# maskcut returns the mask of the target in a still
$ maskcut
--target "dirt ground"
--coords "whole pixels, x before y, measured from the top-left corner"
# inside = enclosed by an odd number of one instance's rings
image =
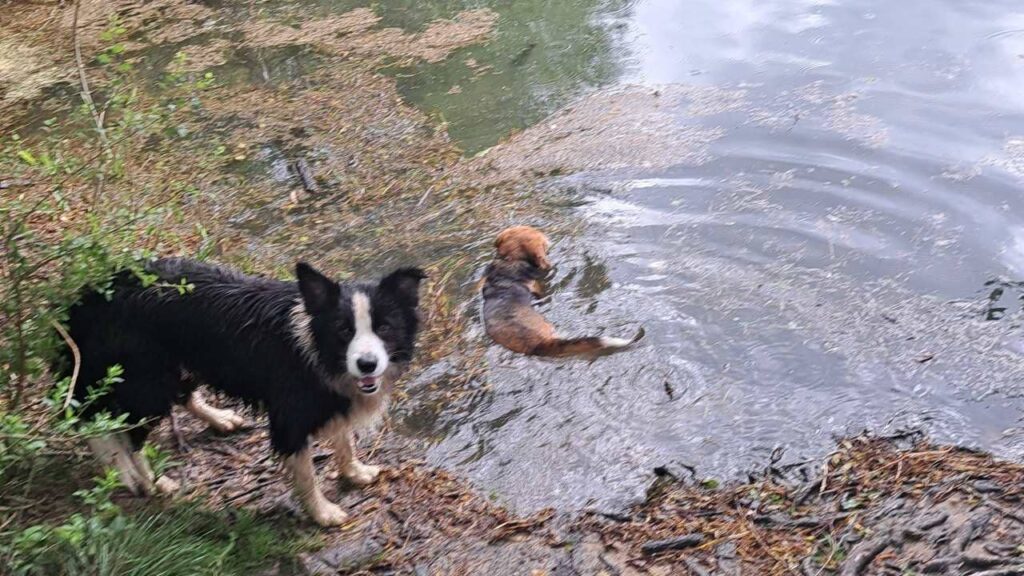
[[[841,440],[834,451],[820,460],[779,469],[769,462],[746,482],[716,486],[698,482],[686,470],[654,469],[646,502],[626,510],[543,511],[524,518],[492,503],[467,483],[423,464],[421,445],[385,431],[360,442],[367,458],[388,468],[378,483],[360,490],[327,480],[327,494],[351,511],[352,523],[324,534],[324,548],[299,559],[308,574],[388,574],[669,575],[838,575],[971,574],[988,576],[1024,574],[1024,467],[957,447],[932,445],[914,432],[887,438],[863,436]],[[249,506],[269,516],[299,514],[277,463],[266,454],[266,432],[250,417],[251,428],[221,438],[183,414],[178,420],[191,450],[175,471],[191,497],[201,496],[211,505]],[[315,453],[321,478],[334,477],[327,449]],[[168,426],[159,435],[161,445],[176,445]]]
[[[142,187],[177,178],[199,190],[181,220],[204,222],[215,240],[214,258],[261,272],[278,273],[301,255],[315,254],[318,263],[347,277],[411,259],[426,263],[432,277],[425,295],[426,323],[418,369],[446,357],[469,379],[483,346],[461,338],[473,275],[489,252],[490,237],[505,224],[525,219],[556,227],[532,177],[592,166],[602,154],[583,158],[544,148],[528,133],[493,153],[465,162],[442,127],[402,102],[393,83],[378,68],[397,59],[439,60],[459,46],[486,41],[496,23],[492,12],[476,10],[430,24],[419,34],[378,27],[377,17],[365,7],[334,18],[304,22],[297,28],[272,20],[239,22],[206,5],[178,0],[90,2],[82,2],[80,48],[92,54],[112,14],[133,32],[127,50],[142,55],[152,47],[175,42],[185,55],[183,72],[198,73],[250,55],[248,51],[301,47],[318,63],[318,69],[302,77],[258,83],[224,83],[205,94],[202,112],[187,129],[207,137],[168,155],[130,158],[124,187]],[[352,523],[336,530],[320,531],[324,548],[299,559],[306,573],[329,574],[738,575],[974,574],[980,576],[1024,574],[1024,467],[955,447],[936,446],[917,436],[845,439],[825,459],[782,470],[769,463],[748,482],[702,486],[684,470],[653,469],[647,502],[625,511],[542,512],[523,518],[491,502],[464,481],[423,463],[423,446],[384,427],[383,432],[361,439],[368,460],[388,466],[379,483],[355,491],[328,480],[328,494],[352,513]],[[276,460],[269,456],[260,416],[248,413],[249,427],[227,437],[214,434],[182,412],[177,419],[188,449],[185,454],[166,423],[153,438],[181,464],[171,470],[184,483],[181,498],[200,498],[211,506],[249,507],[269,516],[298,515]],[[55,86],[76,91],[69,3],[0,3],[0,130],[20,130],[59,99]],[[561,147],[588,137],[569,109],[559,117]],[[714,134],[666,134],[672,142],[690,142],[695,161]],[[598,95],[580,107],[615,105],[624,95]],[[332,474],[327,451],[316,454],[321,476]],[[214,158],[202,147],[208,139],[226,148]],[[313,192],[296,167],[303,162],[312,176]],[[644,95],[646,106],[676,95]],[[202,33],[219,37],[211,42],[192,42]],[[610,148],[621,144],[601,134]],[[611,122],[607,130],[630,131]],[[86,472],[72,482],[89,482]]]

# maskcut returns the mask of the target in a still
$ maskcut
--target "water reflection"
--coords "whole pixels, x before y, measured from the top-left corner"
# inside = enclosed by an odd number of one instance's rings
[[[1007,91],[1021,80],[1022,7],[1014,3],[837,1],[675,2],[649,0],[632,3],[610,45],[618,80],[686,96],[675,105],[645,110],[674,125],[714,132],[706,154],[670,165],[623,167],[608,157],[614,171],[592,171],[562,180],[586,202],[575,214],[590,224],[582,235],[557,241],[552,259],[560,264],[546,316],[570,334],[600,326],[612,331],[642,323],[648,336],[638,350],[592,362],[544,362],[489,350],[485,388],[470,405],[450,406],[437,417],[448,436],[431,449],[435,463],[449,463],[514,504],[527,508],[553,504],[574,508],[594,501],[620,504],[640,495],[653,467],[673,462],[696,466],[699,475],[731,476],[758,464],[777,446],[787,447],[786,461],[822,455],[835,434],[922,425],[938,439],[981,446],[1011,457],[1024,457],[1024,437],[1018,425],[1024,398],[1019,279],[1024,275],[1024,205],[1019,134],[1024,134],[1024,101]],[[522,157],[568,154],[540,127],[527,129],[532,147]]]
[[[629,3],[624,0],[578,0],[567,2],[536,0],[505,2],[489,0],[484,2],[383,2],[381,13],[385,24],[415,26],[434,18],[448,17],[465,8],[487,6],[500,14],[497,33],[489,43],[466,48],[442,63],[421,65],[395,73],[401,92],[406,99],[447,122],[449,132],[469,154],[478,152],[513,132],[531,125],[580,94],[586,89],[609,83],[619,75],[622,64],[611,52],[622,29],[621,24],[629,12]]]

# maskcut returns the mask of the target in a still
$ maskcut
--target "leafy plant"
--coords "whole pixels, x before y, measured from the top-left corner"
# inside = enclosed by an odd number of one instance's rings
[[[184,504],[159,513],[148,513],[133,517],[115,513],[74,514],[59,526],[35,525],[14,534],[0,535],[0,557],[6,557],[12,576],[39,576],[57,574],[70,576],[247,575],[275,561],[282,562],[309,545],[287,526],[276,525],[247,512],[208,512],[193,504]],[[109,483],[102,479],[100,484],[83,496],[91,501],[109,502]]]
[[[0,190],[0,505],[6,510],[45,510],[50,503],[30,490],[41,480],[53,481],[51,471],[76,465],[72,449],[85,437],[122,431],[137,423],[103,413],[84,419],[82,413],[125,376],[121,366],[110,366],[100,382],[77,382],[69,376],[54,382],[47,368],[70,346],[64,326],[70,308],[85,290],[110,295],[115,275],[127,269],[149,286],[158,280],[143,270],[148,258],[181,245],[182,222],[200,239],[198,257],[205,257],[216,244],[201,223],[186,222],[184,206],[197,198],[196,186],[171,179],[140,187],[130,179],[132,165],[144,153],[160,161],[162,153],[189,137],[188,119],[201,109],[201,93],[217,85],[214,75],[169,74],[160,84],[160,97],[141,90],[124,40],[129,31],[116,17],[99,37],[106,45],[91,58],[90,71],[102,80],[83,88],[82,103],[54,113],[28,138],[15,133],[0,138],[0,176],[26,184]],[[241,512],[204,512],[195,504],[173,506],[167,510],[128,515],[110,498],[119,484],[115,472],[107,471],[91,488],[77,491],[75,505],[61,514],[51,509],[30,521],[17,514],[0,518],[0,572],[26,575],[57,574],[77,575],[246,574],[294,551],[297,544],[289,529]],[[168,455],[149,445],[144,449],[158,475],[171,464]],[[185,293],[194,288],[184,280],[165,287]],[[72,397],[72,386],[87,394]]]

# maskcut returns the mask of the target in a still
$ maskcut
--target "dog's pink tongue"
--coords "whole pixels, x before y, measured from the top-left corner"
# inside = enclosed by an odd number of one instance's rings
[[[360,379],[360,383],[363,385],[368,386],[376,384],[377,377],[370,377],[365,377]]]

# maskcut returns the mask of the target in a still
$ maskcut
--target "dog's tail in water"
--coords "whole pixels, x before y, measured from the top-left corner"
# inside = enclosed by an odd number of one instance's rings
[[[533,355],[549,357],[592,356],[597,356],[609,354],[626,349],[644,337],[645,332],[642,326],[631,339],[603,337],[556,338],[543,342],[532,351]]]

